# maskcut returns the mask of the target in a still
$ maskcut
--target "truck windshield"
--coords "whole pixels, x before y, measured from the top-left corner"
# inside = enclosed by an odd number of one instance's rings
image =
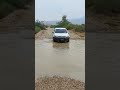
[[[55,33],[66,33],[68,32],[64,29],[57,29],[56,28]]]

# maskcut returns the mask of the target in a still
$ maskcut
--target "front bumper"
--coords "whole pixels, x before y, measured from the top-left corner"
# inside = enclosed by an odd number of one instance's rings
[[[69,39],[69,37],[53,37],[53,40],[56,41],[68,41]]]

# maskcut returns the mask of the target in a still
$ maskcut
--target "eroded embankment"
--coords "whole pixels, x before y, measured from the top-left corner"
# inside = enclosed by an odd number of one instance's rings
[[[52,34],[53,28],[47,28],[47,30],[42,30],[35,35],[35,38],[38,39],[44,39],[44,38],[48,39],[52,39]],[[73,32],[75,31],[69,30],[71,40],[72,39],[85,39],[85,33]]]

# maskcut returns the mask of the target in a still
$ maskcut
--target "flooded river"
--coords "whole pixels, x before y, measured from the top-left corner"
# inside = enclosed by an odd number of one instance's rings
[[[85,80],[85,40],[70,40],[70,42],[68,43],[56,43],[51,41],[53,40],[49,39],[45,39],[43,40],[35,40],[35,76],[36,80],[39,76],[43,75],[41,76],[57,75],[71,77],[77,79],[78,79],[84,82]]]

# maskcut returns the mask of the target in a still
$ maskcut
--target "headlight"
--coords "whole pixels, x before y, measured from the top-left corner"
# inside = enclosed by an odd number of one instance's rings
[[[53,37],[58,37],[54,35]]]

